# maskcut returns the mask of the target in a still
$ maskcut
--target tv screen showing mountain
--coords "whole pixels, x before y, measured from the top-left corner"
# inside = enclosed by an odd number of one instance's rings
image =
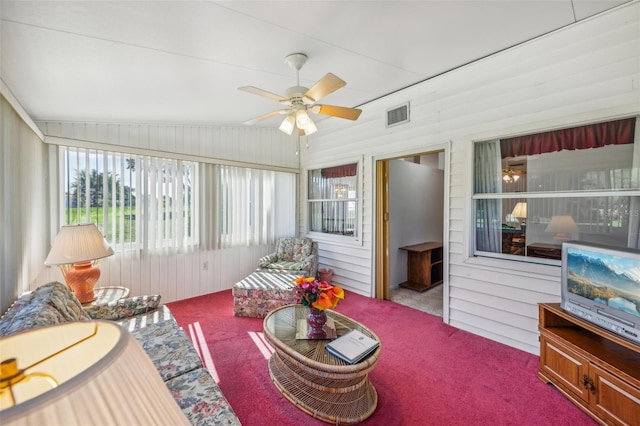
[[[569,292],[589,299],[601,304],[610,306],[614,308],[640,317],[640,264],[638,260],[581,250],[569,250],[567,254],[567,288]]]

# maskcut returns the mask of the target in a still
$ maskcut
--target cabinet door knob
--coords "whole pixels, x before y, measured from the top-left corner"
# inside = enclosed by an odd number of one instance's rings
[[[585,374],[584,376],[583,374],[583,385],[585,389],[590,391],[594,395],[596,391],[594,381]]]

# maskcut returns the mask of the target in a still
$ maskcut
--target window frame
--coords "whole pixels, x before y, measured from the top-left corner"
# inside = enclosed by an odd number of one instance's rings
[[[472,141],[472,147],[470,159],[472,173],[469,180],[470,184],[470,198],[471,202],[469,220],[469,259],[488,259],[516,261],[526,264],[540,264],[554,266],[560,266],[560,260],[518,255],[513,254],[484,251],[478,250],[477,232],[476,227],[478,200],[504,200],[515,199],[527,201],[533,199],[592,198],[603,197],[636,197],[640,196],[640,188],[622,189],[611,189],[576,191],[569,190],[544,192],[540,191],[534,191],[482,193],[475,193],[475,172],[476,168],[475,155],[476,144],[494,140],[508,139],[514,136],[500,136],[495,138],[490,137]],[[533,135],[541,133],[596,124],[604,121],[594,121],[592,122],[528,132],[522,135]],[[636,118],[636,124],[634,147],[640,143],[640,139],[636,136],[640,133],[640,116],[632,116],[607,119],[605,122],[620,120],[627,118]],[[639,144],[636,149],[640,149]]]
[[[363,226],[362,222],[363,212],[363,202],[362,198],[363,194],[364,177],[363,170],[363,157],[360,156],[356,158],[330,162],[316,163],[304,169],[300,176],[302,181],[300,186],[304,191],[304,217],[303,222],[306,236],[316,241],[320,241],[353,246],[363,246],[362,238]],[[325,199],[309,200],[309,177],[311,172],[323,169],[342,166],[356,163],[356,198],[347,199],[356,201],[355,218],[356,222],[354,226],[355,231],[354,236],[333,234],[315,231],[310,230],[311,224],[309,215],[311,203],[325,201],[334,199]],[[345,199],[340,199],[336,198],[335,201],[345,201]]]

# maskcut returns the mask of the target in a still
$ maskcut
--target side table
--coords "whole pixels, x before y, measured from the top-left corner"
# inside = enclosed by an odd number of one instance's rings
[[[106,287],[98,287],[94,288],[94,293],[96,297],[94,301],[84,304],[86,305],[98,305],[107,304],[114,301],[127,297],[130,291],[127,287],[112,286],[108,286]]]

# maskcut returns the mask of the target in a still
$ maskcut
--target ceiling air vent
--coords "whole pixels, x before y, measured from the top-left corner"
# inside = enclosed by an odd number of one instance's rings
[[[387,110],[386,126],[389,127],[397,125],[404,123],[409,122],[409,102],[398,107]]]

